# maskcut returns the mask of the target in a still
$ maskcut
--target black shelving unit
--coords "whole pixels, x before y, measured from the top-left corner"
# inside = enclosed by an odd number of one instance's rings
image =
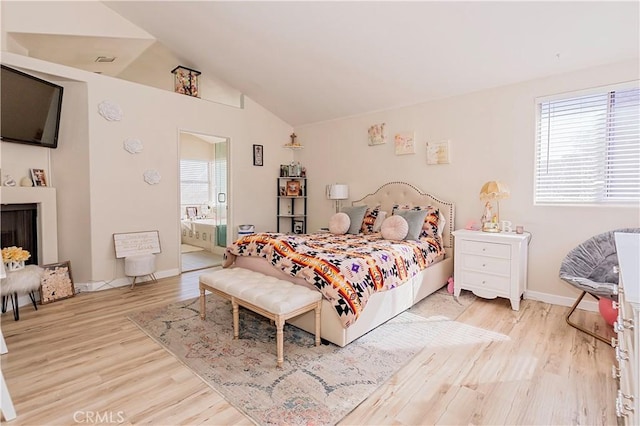
[[[277,232],[303,234],[307,233],[307,177],[291,177],[281,177],[277,178],[277,192],[278,196],[277,207]]]

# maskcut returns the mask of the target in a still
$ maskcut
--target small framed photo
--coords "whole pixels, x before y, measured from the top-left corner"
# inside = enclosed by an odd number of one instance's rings
[[[299,196],[300,194],[301,189],[301,185],[300,181],[294,180],[290,180],[292,181],[287,181],[286,190],[286,195],[289,196]]]
[[[44,187],[48,187],[45,171],[44,169],[32,169],[34,168],[30,169],[31,176],[34,186]]]
[[[262,161],[264,160],[263,155],[263,145],[258,145],[254,144],[253,147],[253,165],[256,166],[263,166],[264,162]]]
[[[293,233],[296,234],[303,234],[304,232],[304,222],[302,221],[297,221],[297,220],[293,222]]]
[[[186,208],[186,215],[188,219],[194,219],[196,218],[198,214],[198,210],[196,206],[189,206],[187,207]]]
[[[286,187],[284,186],[279,186],[279,196],[286,196]]]
[[[42,266],[44,270],[42,275],[40,288],[41,304],[47,304],[55,301],[72,297],[75,295],[75,291],[71,271],[70,261],[56,263]]]

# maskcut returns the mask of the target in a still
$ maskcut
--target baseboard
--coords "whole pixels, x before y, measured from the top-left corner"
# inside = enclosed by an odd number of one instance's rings
[[[122,277],[109,281],[102,281],[79,283],[74,283],[74,287],[77,294],[85,292],[91,292],[105,290],[120,287],[130,286],[132,282],[132,278],[126,277]],[[159,271],[154,274],[158,279],[180,275],[180,269],[171,269],[169,270]],[[27,295],[19,295],[18,300],[18,308],[32,304],[30,297]],[[136,280],[136,285],[151,281],[151,277],[144,277]],[[7,301],[7,312],[12,311],[11,302]],[[39,306],[39,295],[36,294],[38,304]]]
[[[551,294],[527,290],[524,294],[524,298],[527,299],[539,301],[555,305],[572,307],[578,296],[576,298],[553,295]],[[577,308],[589,311],[598,312],[598,303],[590,296],[586,295]]]

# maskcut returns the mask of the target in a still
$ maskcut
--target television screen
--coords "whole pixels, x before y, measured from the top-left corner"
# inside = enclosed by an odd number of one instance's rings
[[[57,148],[60,115],[62,102],[63,87],[54,84],[6,66],[2,64],[1,69],[0,91],[1,99],[0,108],[1,114],[0,118],[1,138],[4,141],[37,145],[52,148]]]

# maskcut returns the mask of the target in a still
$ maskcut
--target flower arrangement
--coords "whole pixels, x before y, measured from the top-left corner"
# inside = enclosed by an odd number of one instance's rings
[[[11,246],[2,249],[2,261],[6,264],[8,271],[13,271],[18,270],[24,268],[25,264],[24,262],[31,257],[30,253],[26,250],[23,250],[22,247]]]

